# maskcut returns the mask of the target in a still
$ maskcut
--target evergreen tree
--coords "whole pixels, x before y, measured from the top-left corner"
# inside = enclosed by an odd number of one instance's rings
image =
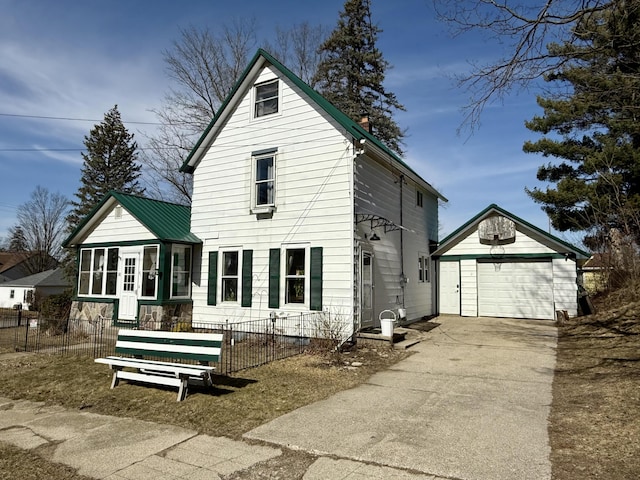
[[[84,140],[87,153],[82,153],[84,163],[81,172],[81,185],[76,195],[78,201],[71,201],[73,208],[67,220],[72,231],[82,220],[103,198],[109,191],[113,190],[130,194],[141,194],[145,192],[138,182],[141,172],[141,167],[137,162],[137,144],[134,140],[134,135],[129,133],[122,122],[117,105],[105,114],[103,122],[94,126]]]
[[[9,229],[9,233],[10,237],[7,241],[7,247],[8,251],[15,252],[24,252],[29,250],[27,239],[24,231],[20,225],[15,225]]]
[[[640,240],[640,78],[640,0],[620,0],[611,8],[582,18],[574,30],[575,41],[549,45],[550,53],[564,60],[556,71],[546,76],[545,80],[557,87],[545,98],[538,98],[538,103],[544,110],[544,116],[534,118],[525,124],[529,129],[547,136],[535,142],[525,142],[524,151],[560,159],[560,163],[543,165],[538,170],[537,179],[547,183],[546,189],[535,188],[527,192],[549,216],[554,227],[561,231],[587,231],[586,244],[593,249],[602,247],[614,229],[632,241]]]
[[[401,146],[404,133],[392,118],[394,110],[405,110],[404,106],[400,104],[393,93],[386,91],[383,85],[386,71],[390,66],[376,46],[377,34],[382,31],[371,21],[371,0],[347,0],[339,17],[337,26],[320,48],[323,57],[313,81],[322,95],[339,109],[354,120],[359,120],[363,114],[368,114],[373,133],[392,150],[402,154]]]

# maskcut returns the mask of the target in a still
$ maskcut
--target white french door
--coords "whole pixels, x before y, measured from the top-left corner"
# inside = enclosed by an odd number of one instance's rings
[[[122,276],[121,291],[119,297],[119,318],[123,320],[136,320],[138,311],[139,281],[139,273],[138,269],[139,257],[139,253],[129,253],[123,254],[122,269]]]

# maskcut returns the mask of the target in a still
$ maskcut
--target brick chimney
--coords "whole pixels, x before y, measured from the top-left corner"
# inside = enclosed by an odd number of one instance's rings
[[[369,118],[369,115],[366,113],[362,113],[359,122],[358,122],[361,127],[368,132],[371,133],[371,126]]]

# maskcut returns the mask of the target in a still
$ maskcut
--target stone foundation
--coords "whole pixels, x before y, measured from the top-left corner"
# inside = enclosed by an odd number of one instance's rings
[[[139,313],[139,328],[146,330],[167,330],[190,331],[192,323],[192,304],[153,305],[141,305]]]
[[[113,303],[90,302],[80,301],[73,301],[70,312],[69,321],[69,328],[76,331],[80,330],[89,333],[94,331],[97,326],[108,326],[112,323],[114,307]]]

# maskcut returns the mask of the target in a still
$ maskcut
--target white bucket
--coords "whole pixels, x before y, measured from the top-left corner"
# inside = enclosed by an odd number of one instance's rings
[[[391,319],[382,319],[381,322],[381,331],[382,335],[388,337],[392,337],[394,328],[395,320]]]
[[[379,317],[381,328],[381,335],[392,338],[393,336],[394,325],[396,321],[396,314],[391,310],[385,310],[380,313]],[[389,314],[389,318],[383,318],[384,314]]]

